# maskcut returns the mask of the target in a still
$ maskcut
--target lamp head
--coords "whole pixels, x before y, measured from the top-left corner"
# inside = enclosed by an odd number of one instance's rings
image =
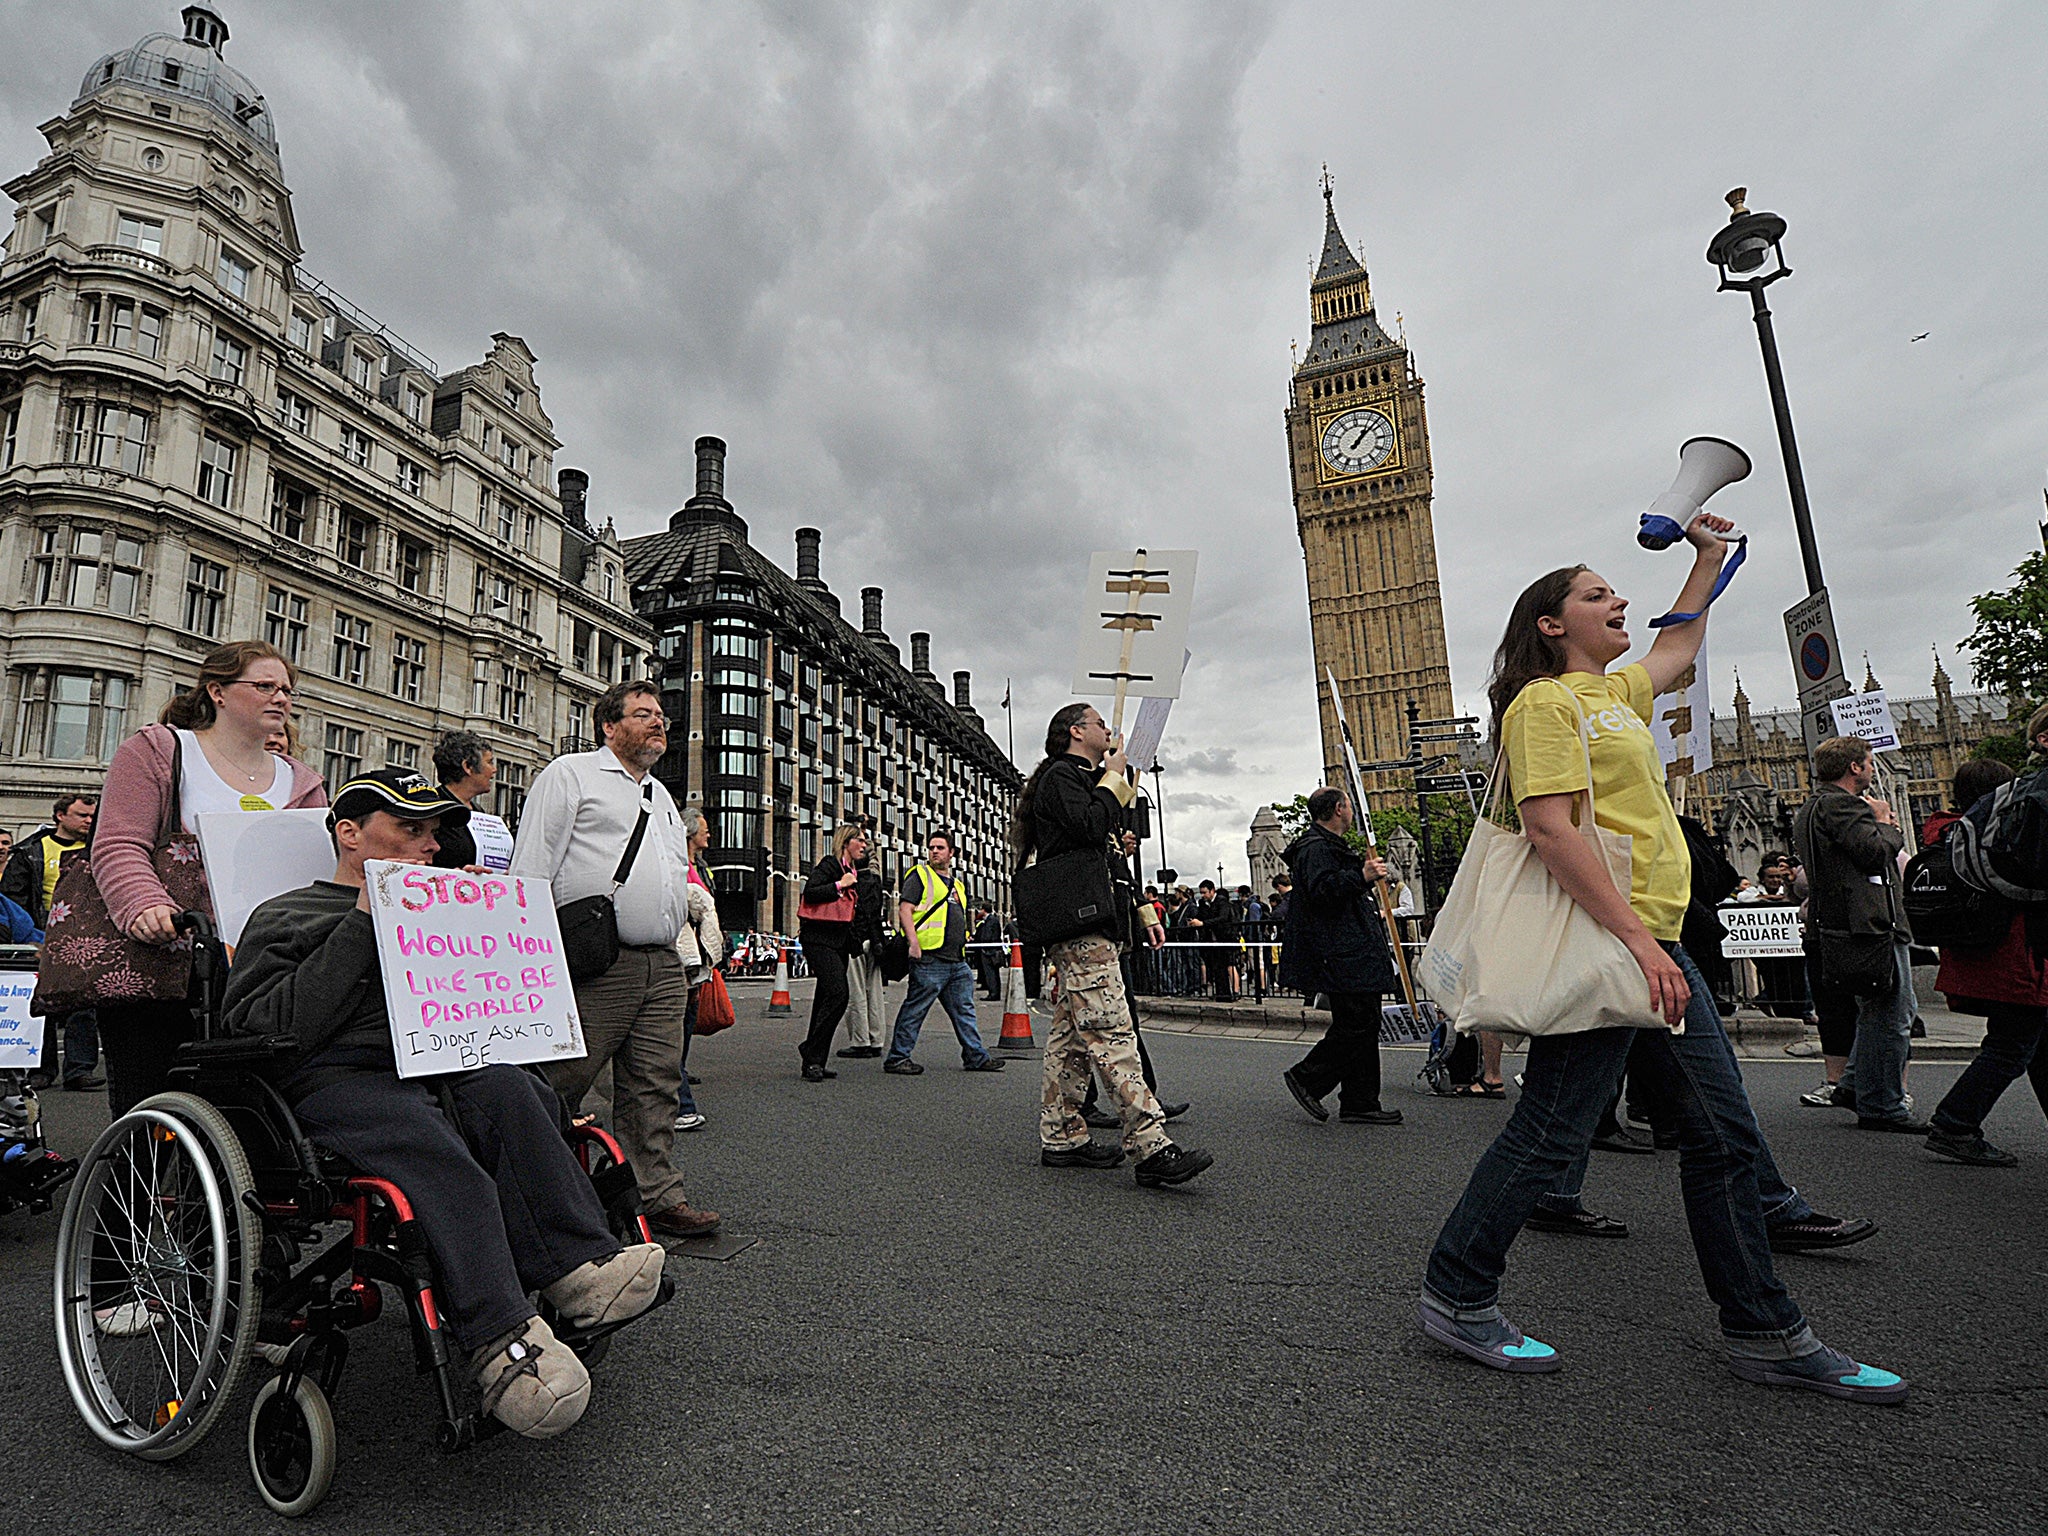
[[[1773,254],[1777,255],[1778,271],[1767,275],[1765,281],[1788,271],[1778,247],[1787,227],[1785,221],[1776,214],[1751,212],[1746,207],[1747,188],[1737,187],[1725,195],[1731,211],[1729,223],[1717,233],[1707,250],[1707,259],[1721,270],[1725,282],[1729,273],[1745,276],[1758,271]]]

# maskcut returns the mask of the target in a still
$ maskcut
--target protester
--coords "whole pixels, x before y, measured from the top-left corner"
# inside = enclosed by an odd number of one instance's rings
[[[1002,974],[1008,958],[1002,948],[1005,938],[1001,916],[984,906],[979,909],[973,937],[975,947],[971,960],[983,995],[990,1001],[1003,1001]]]
[[[1876,771],[1869,744],[1857,738],[1834,737],[1822,742],[1814,753],[1815,791],[1794,819],[1794,835],[1809,874],[1811,930],[1817,934],[1823,993],[1855,995],[1856,1021],[1852,1054],[1834,1089],[1833,1103],[1855,1112],[1859,1129],[1926,1135],[1930,1124],[1914,1118],[1905,1100],[1905,1076],[1916,1004],[1911,976],[1910,935],[1904,914],[1898,858],[1905,840],[1887,799],[1865,795]]]
[[[1221,1002],[1235,1002],[1237,995],[1235,948],[1239,934],[1237,916],[1227,897],[1222,895],[1213,881],[1202,880],[1188,925],[1196,931],[1196,942],[1202,945],[1202,962],[1210,983],[1214,1000]]]
[[[685,1010],[676,1132],[699,1131],[707,1121],[695,1101],[693,1089],[698,1081],[690,1074],[688,1063],[701,989],[724,956],[724,940],[707,871],[703,867],[703,855],[710,842],[710,826],[703,812],[694,806],[681,812],[685,837],[687,913],[677,942],[689,990]]]
[[[837,1057],[852,1059],[882,1058],[891,1020],[886,1011],[882,954],[886,939],[885,915],[891,904],[883,880],[873,864],[871,839],[863,837],[864,852],[855,862],[857,877],[853,890],[856,908],[846,940],[847,1008],[847,1046],[836,1052]]]
[[[180,834],[194,832],[201,813],[326,807],[326,788],[311,767],[266,750],[265,741],[287,720],[296,689],[296,671],[275,647],[251,639],[218,647],[202,659],[193,688],[174,696],[154,725],[145,726],[118,748],[110,765],[95,828],[92,876],[115,924],[137,942],[170,946],[180,938],[172,923],[178,912],[154,867],[155,854]],[[100,1002],[96,1010],[113,1117],[166,1088],[174,1053],[194,1032],[191,996],[164,1000]]]
[[[1040,1127],[1041,1163],[1049,1167],[1108,1168],[1123,1163],[1127,1151],[1138,1158],[1134,1175],[1142,1188],[1185,1183],[1215,1161],[1207,1151],[1178,1147],[1165,1132],[1159,1102],[1143,1079],[1118,957],[1134,913],[1149,917],[1149,908],[1106,911],[1094,929],[1046,946],[1045,955],[1059,982],[1059,996],[1045,1046]],[[1075,703],[1056,711],[1049,723],[1044,756],[1021,791],[1011,835],[1017,865],[1083,850],[1109,861],[1122,810],[1136,797],[1123,747],[1093,706]],[[1090,1070],[1100,1070],[1120,1112],[1124,1147],[1094,1143],[1080,1111]],[[1146,941],[1156,948],[1163,940],[1160,930],[1145,924]]]
[[[461,801],[416,772],[387,768],[354,778],[337,793],[328,824],[338,855],[334,876],[265,902],[251,915],[238,946],[223,1009],[230,1033],[289,1036],[299,1049],[270,1073],[310,1138],[370,1176],[389,1180],[405,1190],[435,1263],[437,1290],[447,1324],[476,1371],[483,1409],[523,1436],[543,1438],[564,1432],[582,1416],[591,1388],[586,1368],[536,1312],[528,1291],[539,1290],[569,1324],[580,1328],[634,1317],[655,1303],[665,1256],[658,1243],[624,1248],[610,1232],[601,1203],[561,1133],[558,1101],[542,1081],[524,1068],[500,1064],[410,1082],[399,1078],[363,867],[372,858],[419,865],[433,859],[440,820],[466,811]]]
[[[1398,1125],[1403,1113],[1382,1107],[1379,1044],[1383,995],[1399,987],[1388,936],[1372,892],[1374,883],[1387,878],[1387,865],[1375,855],[1360,853],[1345,840],[1355,818],[1351,799],[1340,789],[1324,786],[1307,797],[1310,825],[1283,855],[1298,892],[1290,904],[1281,957],[1280,983],[1306,997],[1328,993],[1331,1019],[1320,1041],[1281,1077],[1286,1087],[1312,1119],[1327,1121],[1330,1114],[1320,1101],[1334,1089],[1339,1090],[1339,1119],[1346,1124]]]
[[[799,905],[799,936],[815,980],[809,1029],[799,1049],[802,1079],[820,1083],[838,1075],[824,1065],[834,1033],[849,1004],[848,952],[858,911],[857,889],[861,863],[871,846],[865,827],[849,822],[834,831],[833,852],[819,859],[807,879]]]
[[[1292,898],[1292,880],[1287,874],[1275,876],[1272,901],[1268,904],[1270,920],[1283,925],[1287,920]]]
[[[0,895],[19,907],[40,943],[52,904],[64,854],[88,848],[98,803],[96,796],[76,792],[59,796],[53,804],[51,825],[36,832],[8,853],[0,879]],[[61,1078],[63,1088],[79,1092],[104,1086],[105,1078],[95,1072],[99,1056],[96,1009],[84,1008],[45,1018],[40,1069],[29,1075],[32,1085],[42,1088],[59,1079],[58,1036],[62,1035]]]
[[[464,730],[446,732],[434,743],[433,762],[441,787],[473,813],[479,798],[489,793],[497,770],[494,753],[479,734]],[[440,849],[433,862],[440,868],[467,869],[478,864],[477,844],[466,817],[453,819],[439,834]]]
[[[11,857],[14,847],[14,838],[12,832],[0,828],[0,868],[4,868],[5,864]]]
[[[926,845],[927,859],[906,873],[897,892],[899,929],[906,937],[910,961],[907,992],[896,1017],[891,1045],[883,1070],[893,1075],[919,1075],[925,1069],[911,1058],[925,1017],[935,1000],[943,1006],[961,1047],[964,1071],[1000,1072],[1006,1064],[988,1052],[979,1036],[975,1008],[973,971],[964,957],[969,923],[966,902],[954,864],[956,851],[952,832],[931,832]]]
[[[678,943],[687,917],[687,855],[680,817],[666,787],[651,775],[653,766],[667,750],[667,725],[654,684],[631,679],[608,687],[591,710],[604,744],[594,751],[559,755],[538,773],[526,801],[512,859],[512,874],[551,881],[557,907],[609,892],[615,905],[619,952],[609,969],[574,984],[587,1055],[550,1065],[549,1078],[573,1114],[606,1063],[612,1066],[614,1129],[636,1177],[648,1221],[657,1232],[684,1237],[706,1235],[719,1227],[718,1213],[691,1207],[672,1157],[682,1078],[683,1021],[689,991]]]
[[[1496,654],[1491,682],[1492,728],[1529,844],[1563,891],[1623,944],[1642,972],[1647,1003],[1678,1035],[1652,1029],[1654,1071],[1679,1120],[1681,1171],[1688,1223],[1707,1289],[1717,1305],[1730,1368],[1741,1379],[1865,1401],[1900,1401],[1906,1383],[1821,1345],[1775,1274],[1758,1186],[1762,1141],[1718,1013],[1696,968],[1678,942],[1689,894],[1689,858],[1649,727],[1653,700],[1693,664],[1705,634],[1704,610],[1726,549],[1727,520],[1702,512],[1685,531],[1697,555],[1674,609],[1694,617],[1663,626],[1645,661],[1608,673],[1629,649],[1625,600],[1584,566],[1554,570],[1520,594]],[[1552,1371],[1560,1364],[1556,1349],[1526,1336],[1502,1315],[1498,1293],[1508,1250],[1544,1193],[1585,1149],[1639,1031],[1615,1027],[1531,1035],[1521,1095],[1505,1129],[1481,1159],[1430,1255],[1420,1314],[1425,1335],[1492,1368],[1518,1372]],[[1619,891],[1603,859],[1572,819],[1589,791],[1598,825],[1630,840],[1630,889]]]
[[[1127,943],[1119,953],[1118,964],[1134,1041],[1145,1086],[1159,1099],[1162,1116],[1168,1124],[1188,1113],[1191,1101],[1169,1101],[1161,1097],[1155,1067],[1144,1037],[1137,1001],[1138,992],[1135,961],[1139,953]],[[1130,861],[1138,851],[1139,841],[1133,832],[1127,829],[1118,834],[1117,845],[1123,857],[1109,859],[1113,900],[1122,902],[1136,886]],[[1082,1105],[1082,1119],[1092,1129],[1121,1129],[1121,1117],[1101,1108],[1099,1098],[1100,1073],[1091,1068]],[[1147,896],[1135,898],[1139,922],[1136,932],[1143,932],[1159,919],[1161,908],[1148,889]],[[1156,964],[1165,951],[1147,947],[1143,955]]]
[[[1982,1121],[2006,1089],[2019,1076],[2027,1074],[2044,1111],[2048,1111],[2048,1053],[2041,1048],[2044,1029],[2048,1029],[2048,957],[2029,946],[2025,912],[2014,907],[2002,941],[1981,950],[1944,947],[1935,984],[1952,1012],[1984,1017],[1986,1032],[1980,1050],[1933,1112],[1926,1144],[1930,1150],[1959,1163],[1995,1167],[2017,1166],[2017,1155],[1986,1140]],[[2016,776],[2009,765],[1978,758],[1960,765],[1953,782],[1953,809],[1929,816],[1922,829],[1923,846],[1937,846],[1969,807]]]

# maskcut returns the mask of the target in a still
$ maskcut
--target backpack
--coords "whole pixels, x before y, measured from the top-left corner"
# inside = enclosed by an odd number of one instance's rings
[[[2048,904],[2048,768],[2007,782],[1972,805],[1950,831],[1955,871],[1962,881],[1977,891],[2023,905]]]
[[[1955,836],[1953,826],[1950,832],[1912,857],[1904,871],[1904,910],[1916,945],[1965,950],[1994,948],[2003,943],[2011,929],[2013,906],[2003,898],[1975,889],[1958,877],[1951,840]]]

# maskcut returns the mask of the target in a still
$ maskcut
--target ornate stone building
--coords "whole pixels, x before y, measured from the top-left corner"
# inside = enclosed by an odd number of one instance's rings
[[[876,861],[890,882],[921,857],[931,831],[952,830],[968,898],[1008,909],[1008,823],[1022,778],[972,705],[968,672],[954,671],[952,695],[930,665],[930,634],[912,633],[908,667],[882,627],[883,589],[863,588],[859,628],[841,616],[840,601],[820,575],[821,531],[797,529],[794,578],[749,544],[747,524],[725,496],[726,443],[708,436],[697,441],[697,490],[660,533],[627,541],[626,560],[635,605],[658,633],[659,671],[672,748],[656,770],[679,802],[703,808],[713,831],[708,854],[723,924],[794,932],[799,885],[842,821],[866,817],[873,829]]]
[[[1453,711],[1431,510],[1432,471],[1422,386],[1405,343],[1388,335],[1377,319],[1367,271],[1350,250],[1337,224],[1328,175],[1324,177],[1327,235],[1310,291],[1312,325],[1309,346],[1294,368],[1286,416],[1294,504],[1304,553],[1326,782],[1342,783],[1341,735],[1323,678],[1326,667],[1334,672],[1360,761],[1400,760],[1408,751],[1407,705],[1413,700],[1424,719],[1443,719]],[[1405,774],[1378,781],[1406,788]]]
[[[1738,676],[1732,699],[1732,716],[1713,716],[1714,767],[1696,781],[1689,809],[1728,838],[1739,868],[1753,875],[1758,853],[1790,847],[1790,821],[1811,791],[1810,766],[1797,709],[1754,713]],[[1902,742],[1899,751],[1881,755],[1880,762],[1891,774],[1892,797],[1917,828],[1931,812],[1947,804],[1949,785],[1955,771],[1985,738],[2012,730],[2004,698],[1987,692],[1956,692],[1937,654],[1930,695],[1888,700]],[[1881,686],[1866,664],[1865,692]]]
[[[41,126],[51,153],[4,188],[17,205],[0,278],[0,824],[34,824],[58,791],[96,785],[114,748],[190,680],[200,655],[230,638],[266,637],[300,664],[302,755],[333,782],[366,765],[426,766],[438,731],[472,727],[497,746],[500,810],[515,817],[534,770],[558,749],[589,737],[588,704],[607,682],[646,671],[652,634],[629,608],[619,539],[585,519],[582,476],[562,471],[563,500],[552,487],[556,442],[525,343],[502,332],[479,364],[449,373],[305,271],[271,116],[261,94],[222,57],[228,28],[208,4],[185,7],[183,35],[155,34],[93,63],[68,111]]]

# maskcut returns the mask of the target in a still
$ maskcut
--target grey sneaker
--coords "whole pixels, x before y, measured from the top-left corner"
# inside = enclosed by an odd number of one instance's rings
[[[2020,1160],[2015,1154],[1988,1142],[1980,1131],[1969,1133],[1952,1133],[1937,1126],[1929,1131],[1926,1140],[1928,1150],[1957,1162],[1976,1166],[2009,1168],[2017,1166]]]
[[[1857,1362],[1843,1353],[1825,1347],[1791,1360],[1759,1360],[1730,1356],[1731,1373],[1744,1380],[1764,1385],[1800,1388],[1851,1401],[1892,1404],[1904,1401],[1908,1386],[1898,1374]]]
[[[1496,1370],[1514,1373],[1544,1373],[1556,1371],[1561,1363],[1555,1348],[1528,1337],[1504,1318],[1483,1322],[1459,1322],[1424,1302],[1420,1308],[1421,1326],[1425,1336]]]
[[[1824,1082],[1811,1091],[1800,1095],[1798,1102],[1802,1105],[1812,1107],[1835,1107],[1836,1084]]]

